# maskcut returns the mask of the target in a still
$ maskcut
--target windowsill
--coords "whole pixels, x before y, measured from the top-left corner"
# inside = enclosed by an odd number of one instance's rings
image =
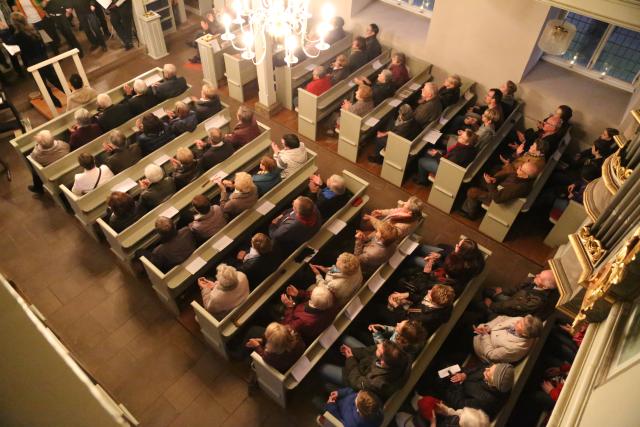
[[[416,6],[409,5],[403,1],[395,0],[377,0],[383,2],[406,11],[429,20],[432,18],[433,12],[427,9],[422,9]]]
[[[608,76],[604,76],[599,72],[587,69],[582,66],[576,65],[572,65],[567,61],[551,55],[543,55],[541,59],[547,62],[574,72],[617,88],[632,93],[634,89],[632,84]]]

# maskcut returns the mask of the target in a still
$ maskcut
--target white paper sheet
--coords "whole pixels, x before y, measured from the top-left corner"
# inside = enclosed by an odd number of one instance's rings
[[[326,349],[330,348],[339,336],[340,335],[337,329],[331,324],[321,335],[319,338],[319,342],[322,346],[322,347]]]
[[[556,162],[560,160],[562,154],[561,152],[557,152],[553,154],[553,158]]]
[[[218,179],[222,180],[228,176],[228,173],[223,170],[221,170],[217,172],[209,179],[212,181],[214,181]]]
[[[220,252],[226,248],[229,244],[233,242],[233,239],[225,235],[216,240],[217,241],[211,246],[215,249],[219,252]]]
[[[111,4],[111,0],[95,0],[105,9],[107,9]]]
[[[190,96],[187,97],[182,100],[182,102],[186,104],[189,104],[194,101],[193,100]]]
[[[328,226],[327,224],[327,228],[332,234],[336,235],[340,233],[344,228],[346,226],[346,222],[340,219],[334,219]]]
[[[126,192],[131,189],[137,186],[137,182],[130,178],[125,179],[125,180],[111,188],[112,191]]]
[[[425,136],[424,135],[423,140],[431,144],[435,144],[442,134],[442,132],[435,130],[429,130]]]
[[[11,56],[14,56],[18,53],[20,53],[20,49],[18,45],[8,45],[4,43],[2,43],[3,46]]]
[[[164,109],[165,108],[160,108],[156,110],[151,113],[157,117],[157,118],[161,119],[166,116],[168,115]]]
[[[399,106],[402,102],[402,100],[401,99],[393,98],[387,103],[393,107],[395,107]]]
[[[348,81],[348,86],[351,88],[355,86],[356,85],[355,82],[351,81],[349,83]]]
[[[372,63],[373,68],[376,70],[382,67],[384,65],[378,60],[377,60]]]
[[[224,115],[218,114],[204,122],[204,126],[205,130],[209,131],[209,129],[214,128],[220,128],[224,126],[227,122],[227,120]]]
[[[422,85],[418,83],[414,83],[409,86],[410,91],[411,90],[414,91],[420,88],[421,86]]]
[[[313,70],[316,66],[316,64],[310,64],[305,67],[305,69],[308,71],[313,71]]]
[[[385,279],[377,273],[375,274],[369,278],[368,282],[368,286],[371,291],[371,292],[376,293],[381,287],[385,282]]]
[[[291,372],[295,379],[299,382],[301,382],[309,371],[311,370],[312,366],[310,360],[305,356],[301,356],[301,357],[292,368]]]
[[[263,202],[257,209],[256,207],[256,212],[257,212],[262,215],[265,215],[271,211],[275,206],[273,203],[267,200],[268,201]]]
[[[144,79],[144,82],[148,85],[146,86],[151,86],[155,83],[160,81],[163,79],[162,75],[158,74],[155,74],[151,76]]]
[[[176,208],[172,206],[171,206],[161,213],[160,214],[159,216],[163,216],[168,218],[172,218],[173,217],[180,212]]]
[[[165,154],[165,155],[160,156],[160,157],[153,161],[153,163],[159,166],[161,166],[165,163],[169,161],[170,161],[171,157]]]
[[[202,258],[201,257],[197,257],[197,258],[187,265],[185,268],[190,274],[197,274],[200,269],[206,265],[206,261]]]
[[[400,250],[405,254],[409,255],[410,254],[417,248],[418,244],[419,243],[413,240],[409,239],[408,239],[400,246]]]
[[[449,120],[444,116],[441,116],[439,120],[439,124],[443,125],[443,126],[447,124]]]
[[[213,49],[214,53],[219,52],[221,49],[221,47],[217,39],[213,39],[210,43],[210,44]]]
[[[359,297],[355,297],[353,300],[346,309],[346,314],[349,319],[353,320],[356,316],[362,309],[363,305]]]
[[[441,378],[445,378],[450,376],[461,371],[460,365],[456,364],[443,369],[438,371],[438,376]]]
[[[119,0],[115,3],[117,7],[119,7],[127,0]]]
[[[378,119],[374,117],[370,117],[365,121],[365,125],[369,127],[373,127],[379,123],[379,119]]]
[[[393,256],[389,259],[389,264],[393,269],[397,268],[404,259],[406,257],[401,252],[397,251],[396,251]]]

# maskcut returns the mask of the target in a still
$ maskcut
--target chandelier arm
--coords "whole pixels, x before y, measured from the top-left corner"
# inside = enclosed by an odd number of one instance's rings
[[[308,52],[307,51],[304,44],[302,45],[302,49],[305,55],[310,58],[316,58],[320,55],[320,51],[318,49],[318,51],[315,55]]]

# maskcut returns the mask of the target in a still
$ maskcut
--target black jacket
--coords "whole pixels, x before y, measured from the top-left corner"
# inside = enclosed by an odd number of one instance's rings
[[[363,51],[352,51],[348,59],[348,67],[351,74],[363,66],[368,63],[367,54]]]
[[[178,191],[186,186],[198,177],[200,174],[197,163],[195,160],[191,164],[187,165],[184,164],[177,168],[173,173],[173,178],[176,189]]]
[[[0,31],[0,38],[6,43],[12,45],[18,45],[21,51],[20,55],[26,67],[39,63],[48,59],[46,47],[42,39],[39,35],[32,37],[23,32],[16,32],[14,26],[9,26],[8,29]]]
[[[374,105],[378,105],[386,99],[393,96],[395,92],[393,82],[389,82],[383,84],[376,82],[372,85],[372,96]]]
[[[155,208],[165,200],[175,193],[175,185],[172,178],[165,178],[161,181],[152,184],[140,194],[139,201],[139,206],[142,211],[147,212]]]
[[[195,111],[198,122],[201,122],[221,111],[223,107],[218,96],[217,96],[210,100],[197,100],[195,103]]]
[[[159,101],[157,97],[154,95],[153,91],[148,89],[146,92],[140,95],[135,95],[126,97],[121,103],[128,105],[131,115],[134,116],[138,115],[148,110],[157,105]]]
[[[225,160],[231,156],[235,151],[232,144],[225,142],[223,142],[221,146],[216,147],[212,146],[207,149],[199,160],[198,165],[200,172],[203,173],[210,169],[219,163]]]
[[[160,101],[175,97],[186,91],[188,87],[186,81],[184,77],[174,77],[169,79],[164,79],[154,88],[154,92],[157,97]]]
[[[365,39],[366,45],[365,51],[367,57],[367,61],[371,61],[382,53],[382,48],[376,36],[370,36]]]
[[[468,166],[473,160],[477,156],[477,151],[476,147],[462,144],[456,144],[445,156],[445,158],[458,165],[464,167]]]
[[[255,289],[258,286],[272,273],[275,271],[276,266],[280,264],[282,260],[281,252],[275,247],[274,247],[272,252],[268,254],[258,256],[245,261],[238,267],[238,271],[244,272],[247,277],[251,290]]]
[[[168,130],[168,125],[164,124],[164,130],[157,134],[150,134],[142,133],[138,135],[137,140],[139,146],[143,155],[145,156],[171,141],[174,137],[172,133]]]
[[[460,88],[447,88],[443,86],[439,88],[438,92],[443,108],[444,109],[451,105],[455,104],[459,100],[460,96]]]
[[[407,139],[407,140],[412,141],[418,134],[421,130],[415,120],[411,119],[402,123],[398,125],[393,125],[390,130],[397,134],[397,135]]]
[[[315,199],[316,205],[322,216],[325,221],[332,217],[332,216],[350,200],[351,194],[347,191],[341,195],[335,195],[330,198],[325,197],[325,195],[321,189],[316,195]]]
[[[150,253],[146,255],[152,263],[162,271],[166,272],[175,266],[181,263],[189,257],[197,247],[194,237],[191,231],[187,226],[177,231],[171,239],[161,243]]]
[[[502,294],[510,298],[506,300],[493,302],[489,307],[489,311],[496,314],[505,315],[515,317],[531,314],[541,319],[545,319],[553,312],[555,304],[559,297],[557,289],[542,290],[536,289],[534,284],[530,281],[521,284],[511,289],[506,289]]]
[[[405,359],[399,366],[394,368],[388,367],[381,367],[376,363],[377,359],[375,354],[377,346],[373,345],[365,348],[353,348],[353,357],[347,358],[343,370],[342,374],[345,385],[355,390],[365,390],[373,392],[385,402],[394,392],[403,386],[407,379],[411,368],[410,358],[404,353],[402,353]]]
[[[129,120],[132,116],[128,104],[116,104],[98,112],[95,117],[95,120],[102,130],[104,132],[109,132]]]
[[[445,323],[450,319],[452,312],[452,306],[437,308],[427,306],[420,303],[410,307],[410,311],[406,312],[406,318],[410,320],[417,320],[421,323],[429,335],[435,332],[439,326]],[[402,318],[398,318],[398,322],[405,320]]]
[[[496,415],[509,393],[502,393],[493,387],[487,384],[484,379],[484,369],[491,365],[481,364],[475,368],[467,372],[467,379],[461,384],[449,383],[443,399],[446,405],[454,409],[460,409],[467,407],[480,409],[486,412],[491,419]]]
[[[121,149],[119,148],[111,152],[106,159],[105,163],[113,173],[115,175],[137,163],[142,158],[139,146],[136,144],[132,144]]]
[[[172,135],[177,136],[183,133],[188,132],[192,132],[196,129],[198,122],[197,123],[196,113],[190,110],[186,117],[182,118],[176,117],[170,121],[169,125],[169,129]]]

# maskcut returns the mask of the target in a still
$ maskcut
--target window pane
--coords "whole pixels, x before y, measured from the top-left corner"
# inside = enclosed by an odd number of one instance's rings
[[[624,81],[631,82],[640,69],[640,33],[629,30],[624,28],[616,27],[607,42],[594,67],[595,70],[602,71],[606,71],[608,75]]]
[[[588,64],[600,40],[609,25],[595,19],[568,12],[566,20],[576,26],[576,34],[563,58],[570,61],[575,58],[575,63],[584,66]]]

